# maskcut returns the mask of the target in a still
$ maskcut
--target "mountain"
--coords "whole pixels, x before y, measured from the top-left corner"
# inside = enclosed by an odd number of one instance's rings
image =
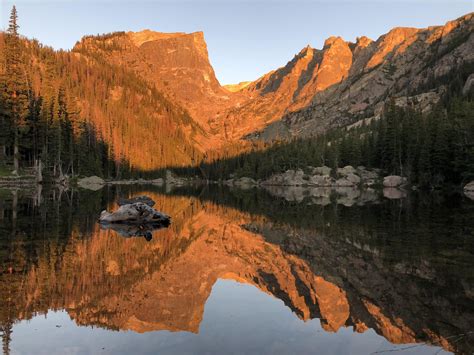
[[[92,124],[116,161],[121,161],[133,170],[151,171],[159,168],[196,165],[199,161],[238,155],[257,145],[252,140],[269,141],[317,135],[333,127],[347,126],[379,118],[386,104],[393,100],[398,106],[412,106],[427,112],[455,86],[470,90],[474,81],[474,17],[472,13],[443,25],[424,29],[396,28],[374,41],[361,36],[354,44],[339,37],[329,37],[321,50],[306,46],[283,67],[266,74],[255,81],[223,86],[218,81],[211,65],[203,33],[163,33],[146,30],[139,32],[118,32],[102,35],[83,37],[70,52],[53,50],[34,41],[23,39],[27,75],[40,111],[44,111],[44,99],[56,96],[64,87],[71,107],[76,108],[77,120]],[[39,149],[32,153],[24,148],[20,155],[37,158],[43,150]]]
[[[472,13],[443,25],[425,29],[405,28],[395,28],[375,41],[360,36],[355,43],[347,42],[338,36],[327,39],[322,50],[306,47],[285,66],[264,76],[245,88],[250,100],[231,115],[245,122],[254,117],[254,126],[264,127],[262,131],[252,136],[268,139],[313,135],[331,127],[348,125],[361,120],[379,118],[385,104],[393,97],[399,106],[414,105],[427,112],[446,92],[450,84],[457,80],[467,81],[466,77],[474,71],[474,17]]]
[[[185,108],[193,119],[207,134],[200,136],[195,145],[203,152],[222,144],[221,132],[216,131],[216,123],[220,120],[221,112],[239,104],[240,94],[231,92],[220,85],[209,60],[207,48],[203,32],[187,33],[161,33],[148,30],[138,32],[119,32],[104,36],[86,36],[74,46],[73,52],[88,58],[94,58],[115,65],[127,68],[165,94],[169,100]]]

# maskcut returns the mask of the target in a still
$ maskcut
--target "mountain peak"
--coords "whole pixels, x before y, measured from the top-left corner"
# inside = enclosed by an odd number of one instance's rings
[[[338,36],[332,36],[328,38],[327,38],[324,43],[323,49],[326,49],[334,45],[341,44],[346,44],[346,43],[342,37]]]

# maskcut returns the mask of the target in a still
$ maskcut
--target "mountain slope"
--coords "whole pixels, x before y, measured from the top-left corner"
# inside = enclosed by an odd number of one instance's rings
[[[415,105],[425,112],[442,97],[451,83],[457,80],[467,81],[468,76],[473,73],[474,55],[474,17],[472,13],[443,25],[425,29],[403,28],[395,28],[375,41],[362,37],[355,43],[345,42],[340,38],[331,38],[326,41],[324,48],[320,51],[308,48],[303,51],[284,67],[252,84],[249,88],[253,98],[249,103],[233,115],[241,117],[254,114],[261,118],[257,125],[264,126],[269,122],[276,121],[261,132],[264,139],[283,138],[312,135],[323,131],[331,127],[348,125],[365,118],[379,118],[385,104],[393,97],[400,106]],[[271,104],[273,108],[271,112],[264,108]]]
[[[101,138],[110,146],[117,162],[123,160],[130,164],[132,169],[146,171],[165,166],[181,166],[190,165],[202,155],[197,147],[206,134],[190,117],[188,112],[178,104],[169,100],[163,93],[126,68],[103,60],[97,57],[84,56],[79,53],[59,51],[55,51],[36,42],[24,40],[24,51],[34,96],[40,98],[54,97],[56,92],[65,89],[78,126],[82,120],[93,125]],[[56,105],[53,98],[50,105]]]
[[[208,135],[202,136],[197,144],[198,148],[202,151],[222,145],[222,138],[215,128],[219,126],[220,112],[230,107],[237,105],[241,95],[227,90],[220,85],[209,61],[206,42],[205,44],[203,32],[187,33],[161,33],[148,30],[139,32],[115,33],[105,36],[91,36],[85,37],[75,45],[73,52],[91,58],[97,58],[114,65],[126,67],[155,87],[166,94],[169,100],[178,104],[186,109],[194,120]]]

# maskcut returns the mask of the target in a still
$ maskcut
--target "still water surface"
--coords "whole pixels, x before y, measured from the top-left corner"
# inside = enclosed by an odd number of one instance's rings
[[[155,188],[117,187],[97,191],[42,192],[41,197],[30,193],[5,191],[0,194],[0,324],[4,354],[370,354],[471,354],[474,350],[474,202],[458,196],[416,195],[391,200],[378,193],[278,189],[272,191],[207,188],[164,190]],[[170,228],[151,231],[154,237],[147,242],[141,229],[104,230],[95,222],[101,209],[115,209],[118,198],[145,194],[153,198],[157,208],[172,216]]]

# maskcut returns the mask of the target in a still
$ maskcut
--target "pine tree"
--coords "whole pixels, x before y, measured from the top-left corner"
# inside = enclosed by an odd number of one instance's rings
[[[19,149],[21,131],[24,126],[26,117],[28,113],[28,85],[26,77],[26,70],[23,61],[21,49],[21,42],[18,30],[19,26],[17,22],[18,18],[16,7],[13,6],[10,17],[9,26],[6,33],[5,44],[5,68],[6,72],[5,95],[5,105],[7,113],[10,116],[13,123],[13,150],[14,172],[18,174],[20,154]]]

